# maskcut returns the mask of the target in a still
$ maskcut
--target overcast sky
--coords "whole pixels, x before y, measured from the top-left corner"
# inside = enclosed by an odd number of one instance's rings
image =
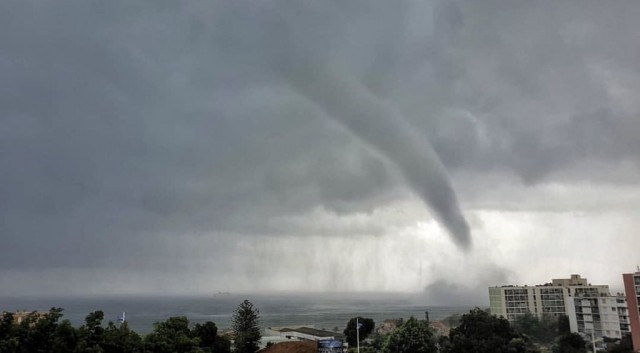
[[[307,291],[424,291],[427,304],[486,304],[487,286],[506,284],[538,284],[579,272],[591,282],[622,289],[621,273],[633,271],[640,260],[640,3],[633,1],[283,1],[84,1],[6,0],[0,6],[0,295],[85,294],[205,294],[218,292]]]

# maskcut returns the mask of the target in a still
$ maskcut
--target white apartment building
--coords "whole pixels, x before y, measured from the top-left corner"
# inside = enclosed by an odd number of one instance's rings
[[[586,297],[567,297],[567,315],[569,318],[571,331],[581,333],[588,337],[593,333],[597,341],[604,337],[621,339],[622,335],[630,333],[627,303],[623,294],[616,296]]]
[[[519,316],[530,313],[539,317],[546,315],[558,316],[556,315],[566,314],[566,302],[565,298],[578,296],[591,297],[610,296],[609,287],[606,285],[590,285],[585,278],[581,278],[580,275],[574,274],[568,279],[553,279],[552,282],[543,285],[527,286],[511,286],[489,287],[489,296],[491,313],[498,316],[502,316],[511,321],[515,320]]]
[[[611,296],[608,285],[592,285],[584,278],[574,273],[569,279],[553,279],[551,283],[532,286],[511,286],[489,287],[490,310],[492,314],[504,317],[510,321],[514,321],[518,317],[529,313],[539,317],[546,315],[557,316],[566,314],[569,318],[571,331],[580,333],[590,340],[592,332],[597,342],[601,342],[604,337],[619,338],[624,334],[629,332],[629,324],[625,296]]]

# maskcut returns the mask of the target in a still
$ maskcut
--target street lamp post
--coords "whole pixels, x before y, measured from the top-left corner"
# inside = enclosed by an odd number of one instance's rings
[[[357,316],[356,321],[357,338],[357,353],[359,353],[359,332],[360,326],[361,326],[359,322],[359,318]]]

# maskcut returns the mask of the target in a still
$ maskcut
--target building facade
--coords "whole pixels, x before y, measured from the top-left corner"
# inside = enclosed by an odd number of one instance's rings
[[[640,268],[638,272],[623,274],[623,279],[625,290],[625,294],[627,301],[628,315],[631,331],[632,340],[635,353],[636,352],[640,352]]]
[[[568,279],[553,279],[552,282],[543,285],[527,286],[511,286],[489,287],[490,310],[492,314],[504,317],[510,321],[514,321],[518,317],[529,313],[539,317],[546,315],[556,316],[566,314],[567,310],[566,306],[567,302],[566,298],[579,296],[584,297],[591,297],[610,296],[609,286],[605,285],[592,285],[588,283],[586,279],[574,274]]]
[[[627,305],[624,295],[620,295],[614,296],[587,297],[579,296],[567,298],[567,315],[569,318],[571,331],[581,333],[587,337],[594,336],[599,344],[604,337],[618,339],[630,333]]]
[[[581,334],[590,341],[594,338],[598,346],[602,345],[604,337],[613,338],[620,338],[624,335],[629,333],[629,318],[625,299],[623,295],[611,296],[608,285],[590,285],[586,279],[576,274],[567,279],[553,279],[551,283],[532,286],[505,286],[489,288],[490,309],[492,314],[514,321],[525,314],[531,314],[537,317],[567,315],[570,323],[571,331]]]

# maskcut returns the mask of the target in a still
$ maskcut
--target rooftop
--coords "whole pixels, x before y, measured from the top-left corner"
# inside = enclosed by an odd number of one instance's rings
[[[307,327],[291,328],[286,328],[279,328],[281,329],[271,328],[275,331],[282,332],[296,332],[313,336],[320,337],[342,337],[343,334],[330,331],[322,330]]]
[[[317,353],[317,343],[310,341],[293,341],[291,342],[284,342],[275,344],[269,347],[263,349],[258,352],[262,353]]]

